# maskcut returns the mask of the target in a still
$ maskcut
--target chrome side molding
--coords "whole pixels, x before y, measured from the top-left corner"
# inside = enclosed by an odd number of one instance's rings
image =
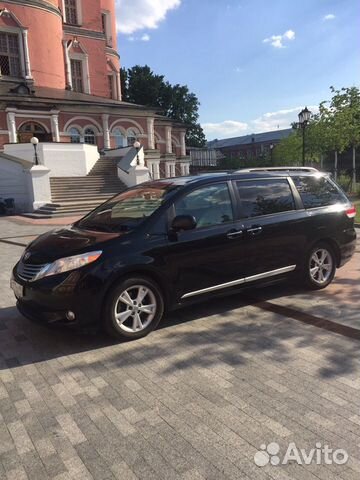
[[[180,298],[183,299],[202,294],[210,292],[243,284],[248,283],[259,280],[274,276],[280,275],[286,273],[288,273],[295,270],[296,265],[289,265],[291,266],[284,267],[274,270],[262,273],[247,277],[242,278],[229,282],[198,290],[187,293]]]

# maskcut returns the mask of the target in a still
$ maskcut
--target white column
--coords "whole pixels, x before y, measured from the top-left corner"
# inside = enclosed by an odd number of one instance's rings
[[[189,162],[185,162],[187,163],[182,163],[181,166],[181,175],[184,176],[188,176],[190,171],[189,166]]]
[[[170,162],[172,163],[169,163],[169,167],[170,177],[175,177],[176,175],[176,164],[174,162]]]
[[[155,149],[155,142],[154,123],[154,118],[150,117],[148,117],[147,119],[147,123],[148,141],[148,148],[152,150],[153,149]]]
[[[85,89],[85,93],[90,94],[91,92],[90,76],[89,67],[89,58],[88,54],[85,54],[84,57],[85,73],[84,77],[85,79],[85,86],[84,84]]]
[[[155,161],[153,164],[153,169],[154,173],[153,176],[154,180],[160,179],[160,163],[159,161]]]
[[[28,40],[28,30],[26,29],[22,31],[24,48],[25,66],[25,72],[27,80],[32,78],[31,71],[30,57],[29,53]]]
[[[185,157],[186,155],[186,146],[185,137],[186,133],[183,131],[180,132],[180,137],[181,157]]]
[[[58,121],[58,114],[52,114],[51,117],[52,132],[53,136],[55,142],[60,142],[59,124]]]
[[[121,82],[120,72],[116,72],[116,76],[117,92],[117,97],[120,102],[122,99]]]
[[[165,178],[170,178],[171,176],[171,171],[169,162],[165,162]]]
[[[63,45],[65,58],[66,72],[66,81],[68,86],[72,88],[71,68],[70,58],[69,57],[69,53],[67,45],[67,41],[63,41]]]
[[[109,122],[109,115],[107,114],[103,114],[102,117],[103,128],[104,148],[108,148],[107,149],[111,147],[110,141]]]
[[[166,149],[166,153],[172,153],[172,140],[171,142],[172,127],[170,126],[165,126],[165,131]]]
[[[15,117],[15,113],[13,112],[8,112],[7,115],[7,119],[9,134],[9,143],[17,143],[17,134]]]
[[[50,173],[49,169],[43,165],[33,165],[29,171],[28,170],[29,176],[28,180],[29,184],[29,189],[31,193],[31,204],[32,210],[36,210],[45,204],[51,202]]]

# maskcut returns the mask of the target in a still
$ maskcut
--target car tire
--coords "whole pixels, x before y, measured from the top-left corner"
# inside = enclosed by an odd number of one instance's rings
[[[336,257],[333,249],[326,242],[321,242],[312,247],[306,258],[304,270],[304,277],[305,285],[309,288],[315,290],[326,288],[332,281],[335,275],[336,269]]]
[[[142,277],[129,277],[119,282],[110,292],[107,298],[104,309],[105,317],[105,326],[106,330],[110,335],[120,339],[136,339],[141,338],[147,335],[157,327],[164,313],[164,301],[163,296],[157,284],[148,278]]]

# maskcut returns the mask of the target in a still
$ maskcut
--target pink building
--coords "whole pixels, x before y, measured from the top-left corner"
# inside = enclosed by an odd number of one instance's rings
[[[42,142],[69,143],[84,143],[97,146],[99,151],[132,145],[137,139],[144,148],[145,160],[154,178],[187,174],[189,161],[186,155],[185,139],[186,127],[158,114],[154,109],[121,101],[120,58],[118,54],[115,15],[115,0],[9,0],[0,2],[0,149],[6,144],[27,143],[34,134]]]

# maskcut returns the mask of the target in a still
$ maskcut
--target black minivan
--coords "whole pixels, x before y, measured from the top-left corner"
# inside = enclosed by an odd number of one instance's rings
[[[129,189],[115,196],[72,225],[43,234],[29,244],[13,271],[11,283],[21,313],[28,318],[48,324],[64,324],[82,327],[104,325],[111,334],[121,337],[138,338],[146,335],[157,326],[165,310],[219,293],[264,281],[294,278],[315,289],[325,288],[334,278],[335,270],[350,259],[355,249],[356,235],[354,227],[355,208],[329,176],[314,169],[285,168],[281,169],[243,170],[237,172],[165,179],[148,182]]]

